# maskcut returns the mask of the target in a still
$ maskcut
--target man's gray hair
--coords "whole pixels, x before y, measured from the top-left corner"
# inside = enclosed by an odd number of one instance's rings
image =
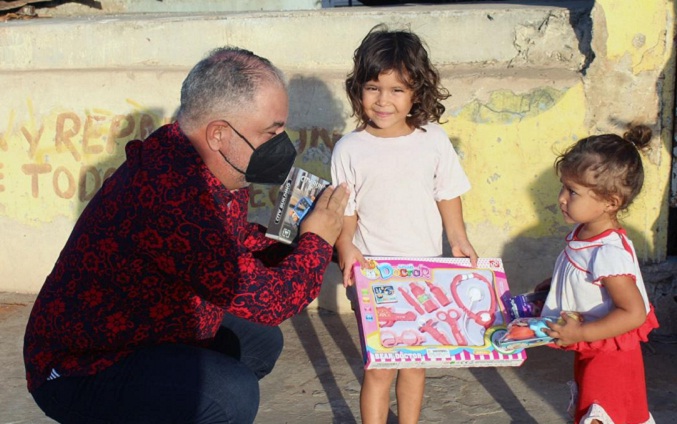
[[[208,55],[194,66],[182,84],[181,93],[181,103],[178,115],[178,119],[183,129],[189,131],[205,122],[218,119],[227,119],[235,113],[245,112],[252,109],[255,95],[264,84],[271,83],[276,83],[286,88],[286,83],[283,73],[268,60],[256,55],[250,51],[235,47],[224,47],[212,50]]]

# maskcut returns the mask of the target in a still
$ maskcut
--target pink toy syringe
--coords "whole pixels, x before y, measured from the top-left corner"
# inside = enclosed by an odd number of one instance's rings
[[[421,332],[430,334],[434,339],[442,345],[451,345],[450,341],[446,337],[444,334],[435,328],[435,323],[431,318],[421,324],[419,328]],[[419,321],[420,324],[423,321]]]

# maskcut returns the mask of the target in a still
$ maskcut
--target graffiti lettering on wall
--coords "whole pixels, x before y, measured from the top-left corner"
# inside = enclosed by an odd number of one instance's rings
[[[5,152],[0,166],[6,167],[17,166],[10,174],[13,180],[4,179],[3,191],[11,188],[14,195],[22,195],[27,189],[33,199],[43,199],[53,196],[62,199],[71,200],[77,193],[77,199],[82,202],[90,200],[106,178],[110,176],[122,159],[120,149],[129,139],[146,137],[159,123],[160,119],[149,114],[109,115],[91,113],[81,116],[73,112],[60,112],[42,122],[39,126],[26,124],[19,126],[13,133],[11,128],[4,133],[2,150]]]
[[[92,166],[82,166],[76,177],[71,170],[63,166],[59,166],[52,173],[52,167],[48,164],[26,164],[22,166],[22,171],[31,178],[31,191],[32,197],[39,198],[39,177],[44,174],[51,174],[52,187],[56,196],[65,199],[71,199],[75,195],[76,191],[79,193],[78,200],[83,201],[89,201],[101,186],[102,182],[115,171],[115,168],[108,168],[102,176],[96,167]],[[91,180],[93,184],[88,187],[88,180]]]
[[[81,114],[71,111],[55,112],[38,122],[34,120],[14,126],[14,114],[9,121],[8,127],[0,129],[0,211],[10,217],[35,221],[48,221],[71,210],[72,215],[77,215],[124,159],[124,145],[132,139],[144,139],[156,128],[171,120],[148,113],[115,114],[104,111],[91,111]],[[332,148],[341,135],[322,128],[307,128],[289,132],[298,152],[297,165],[327,178],[329,173],[329,162]],[[252,208],[267,209],[272,203],[277,191],[258,186],[252,188],[251,204]],[[71,203],[70,207],[65,207],[64,202]]]

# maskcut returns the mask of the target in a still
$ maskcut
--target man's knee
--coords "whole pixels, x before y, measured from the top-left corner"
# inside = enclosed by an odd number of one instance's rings
[[[228,423],[252,423],[258,411],[260,400],[260,396],[258,378],[246,367],[241,364],[235,367],[229,366],[212,366],[208,371],[209,376],[204,375],[203,382],[198,389],[201,394],[202,403],[199,414],[201,422]]]
[[[283,349],[284,345],[284,339],[282,331],[279,327],[272,327],[274,331],[271,331],[270,339],[271,349],[271,357],[275,357],[275,362],[279,357]]]
[[[213,399],[215,410],[215,416],[220,418],[214,421],[205,420],[204,422],[248,423],[253,423],[259,409],[260,397],[258,379],[251,379],[248,381],[241,381],[236,386],[234,391],[228,391],[228,393],[224,393],[218,398]]]
[[[284,339],[283,334],[279,327],[269,327],[267,330],[265,348],[265,352],[260,352],[260,354],[255,357],[251,357],[245,360],[254,372],[258,379],[260,379],[269,374],[273,369],[282,351],[284,344]]]

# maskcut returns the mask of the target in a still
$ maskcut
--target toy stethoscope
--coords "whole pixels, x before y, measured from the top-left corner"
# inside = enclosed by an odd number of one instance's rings
[[[450,284],[450,290],[455,302],[465,313],[469,317],[473,319],[476,323],[485,328],[489,328],[495,319],[496,301],[494,296],[489,296],[490,301],[489,310],[474,312],[463,302],[458,293],[459,286],[464,280],[475,279],[484,283],[491,294],[492,290],[492,283],[479,273],[468,273],[466,274],[460,274],[455,277]],[[471,302],[470,306],[477,301],[482,299],[481,292],[478,297],[474,295],[478,292],[476,291],[470,293],[470,289],[468,294],[470,297]]]

